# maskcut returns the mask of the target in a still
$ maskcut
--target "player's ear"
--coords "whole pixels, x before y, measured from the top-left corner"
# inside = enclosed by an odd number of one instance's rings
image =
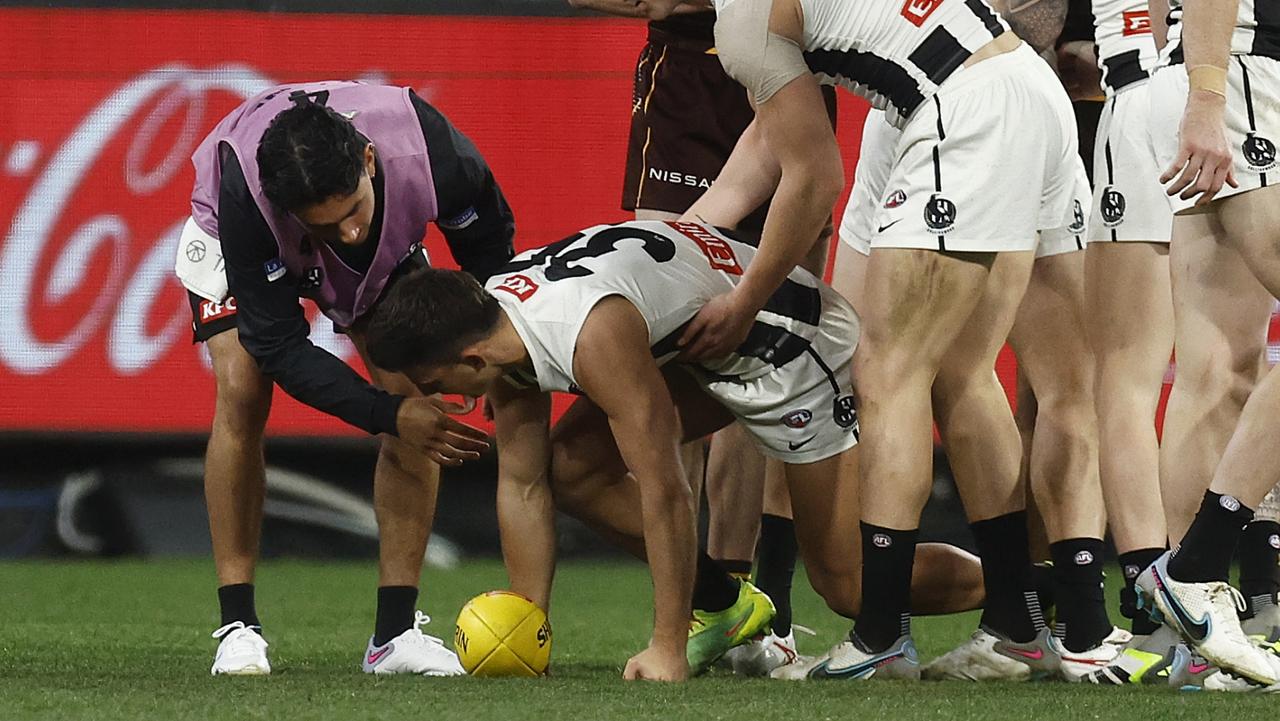
[[[488,364],[477,343],[463,349],[460,354],[461,362],[472,370],[478,372],[484,369]]]
[[[376,156],[375,147],[372,143],[368,143],[364,150],[363,156],[366,174],[372,179],[375,175],[376,171]]]

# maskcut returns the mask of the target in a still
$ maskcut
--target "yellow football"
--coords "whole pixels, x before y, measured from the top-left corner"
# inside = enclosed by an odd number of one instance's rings
[[[473,676],[496,677],[508,676],[535,677],[544,674],[549,662],[552,634],[545,612],[525,596],[508,591],[492,591],[472,598],[462,609],[457,619],[454,640],[454,648],[465,670]]]

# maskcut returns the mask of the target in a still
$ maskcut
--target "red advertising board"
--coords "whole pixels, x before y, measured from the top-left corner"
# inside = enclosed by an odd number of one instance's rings
[[[215,390],[203,349],[190,343],[190,311],[172,271],[178,230],[186,218],[193,175],[188,156],[210,127],[244,98],[276,82],[360,78],[410,86],[445,112],[484,152],[516,211],[519,248],[543,245],[588,225],[625,218],[619,207],[635,60],[644,38],[644,23],[622,19],[486,18],[277,14],[236,12],[35,10],[0,10],[0,258],[0,430],[167,432],[208,432]],[[352,428],[277,393],[270,428],[276,434],[354,433]],[[324,320],[314,323],[312,340],[358,364],[346,342]],[[843,136],[855,150],[861,106],[851,103]],[[433,231],[427,242],[437,262],[448,263],[448,251]]]
[[[517,212],[517,248],[537,247],[591,224],[624,218],[619,206],[635,59],[645,34],[644,23],[622,19],[481,18],[426,16],[311,15],[202,11],[0,9],[0,251],[0,430],[205,433],[212,417],[214,385],[203,349],[190,343],[190,310],[172,271],[178,233],[186,217],[193,174],[187,158],[206,132],[242,99],[278,82],[357,78],[411,86],[478,143]],[[357,433],[352,429],[277,392],[270,432],[291,435]],[[848,178],[852,179],[865,105],[842,92],[839,133]],[[322,318],[313,323],[312,340],[358,366],[352,348]],[[433,231],[426,242],[437,264],[449,264],[448,251]],[[1006,352],[997,369],[1011,387],[1012,361]],[[1272,344],[1272,363],[1280,357],[1280,346]]]

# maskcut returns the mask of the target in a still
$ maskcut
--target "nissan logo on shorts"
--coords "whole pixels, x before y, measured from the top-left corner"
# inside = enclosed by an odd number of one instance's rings
[[[790,412],[782,417],[781,422],[789,428],[796,429],[800,429],[806,427],[812,419],[813,413],[807,409],[799,409]]]

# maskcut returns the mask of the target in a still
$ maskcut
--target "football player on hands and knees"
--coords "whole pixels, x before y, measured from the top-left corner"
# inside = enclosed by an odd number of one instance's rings
[[[1280,137],[1280,107],[1273,102],[1280,86],[1275,3],[1244,0],[1200,0],[1183,8],[1175,2],[1170,18],[1169,42],[1162,52],[1162,65],[1151,78],[1150,140],[1174,209],[1171,252],[1177,355],[1202,353],[1205,344],[1243,321],[1258,284],[1273,298],[1280,296],[1280,191],[1267,180],[1277,166],[1276,139]],[[1280,412],[1280,376],[1272,369],[1250,393],[1217,467],[1188,483],[1204,489],[1200,507],[1176,551],[1163,555],[1137,578],[1140,593],[1200,655],[1245,683],[1263,686],[1280,684],[1280,658],[1252,642],[1241,628],[1237,613],[1248,605],[1228,581],[1230,562],[1242,530],[1254,517],[1254,511],[1280,479],[1274,420]],[[1198,308],[1184,308],[1183,282],[1195,285]],[[1261,314],[1251,331],[1261,337],[1267,323]],[[1259,362],[1257,354],[1239,358],[1246,367]],[[1189,334],[1197,318],[1204,337]],[[1219,405],[1230,405],[1230,393],[1223,392]],[[1184,375],[1180,367],[1174,393]]]
[[[742,87],[725,73],[714,51],[714,12],[708,3],[688,2],[677,6],[669,18],[649,22],[648,39],[637,60],[623,190],[622,207],[641,220],[674,220],[690,207],[716,177],[743,130],[749,125],[755,113]],[[752,576],[752,558],[757,559],[754,583],[774,602],[777,611],[768,634],[733,649],[723,660],[739,674],[762,675],[798,656],[791,624],[790,589],[795,566],[796,544],[785,485],[779,473],[766,473],[764,460],[743,428],[735,423],[706,440],[700,439],[684,446],[683,462],[693,484],[695,499],[700,497],[704,479],[708,506],[707,555],[743,581]],[[643,15],[632,0],[569,0],[574,7],[636,18]],[[699,650],[715,623],[701,623],[724,609],[699,608],[690,650],[690,663],[698,667]],[[801,266],[821,277],[825,266],[829,225]],[[733,227],[746,238],[758,238],[767,208],[761,206]],[[829,108],[834,122],[834,89],[827,87]]]
[[[705,436],[736,420],[746,427],[764,454],[781,463],[793,505],[799,549],[813,586],[835,612],[852,617],[862,604],[857,572],[861,555],[854,529],[858,512],[857,421],[853,406],[851,364],[858,333],[858,317],[839,296],[806,271],[794,269],[754,321],[748,340],[719,358],[693,363],[675,362],[680,335],[707,300],[732,290],[750,268],[755,249],[703,224],[646,221],[591,227],[562,241],[519,256],[483,288],[463,273],[425,270],[396,285],[369,325],[371,359],[382,368],[403,370],[425,391],[486,395],[493,410],[499,453],[499,519],[512,587],[543,605],[549,597],[554,566],[554,504],[564,495],[596,496],[589,508],[628,510],[582,519],[649,562],[654,586],[655,625],[649,647],[629,660],[624,676],[637,679],[683,680],[690,672],[685,650],[692,607],[708,602],[736,609],[718,635],[727,639],[720,652],[762,630],[772,612],[767,597],[750,593],[697,555],[692,500],[678,451],[681,440]],[[983,598],[976,558],[952,546],[925,544],[920,546],[914,599],[922,613],[944,613],[977,606]],[[548,392],[567,390],[583,394],[552,430]]]
[[[254,601],[254,582],[266,485],[262,440],[274,383],[299,400],[382,438],[372,489],[381,542],[375,630],[362,665],[366,672],[450,675],[463,673],[452,651],[419,630],[425,617],[415,612],[421,566],[434,512],[439,466],[476,458],[487,445],[485,434],[449,416],[463,409],[423,395],[402,376],[373,370],[373,386],[348,365],[311,342],[300,298],[308,297],[363,350],[361,323],[381,292],[407,270],[428,263],[420,245],[427,222],[436,221],[461,266],[483,278],[512,256],[513,216],[488,167],[474,146],[436,110],[407,89],[345,81],[274,87],[246,101],[214,129],[193,155],[197,178],[192,198],[193,216],[183,231],[177,271],[191,297],[196,341],[207,342],[217,386],[217,401],[206,460],[205,485],[222,617],[213,674],[265,674],[271,671]],[[196,243],[208,252],[193,254],[184,251]]]
[[[808,247],[795,239],[813,237],[843,186],[838,146],[820,111],[817,74],[868,96],[903,133],[887,186],[903,194],[900,205],[878,209],[864,292],[869,299],[864,336],[856,358],[866,448],[862,456],[863,603],[852,634],[814,667],[814,675],[851,678],[919,676],[909,628],[912,570],[920,513],[931,489],[932,417],[950,424],[942,429],[950,456],[983,464],[984,473],[957,476],[982,557],[986,594],[982,625],[1009,652],[1057,669],[1031,578],[1023,491],[1019,479],[1020,443],[1009,406],[992,369],[1028,282],[1039,230],[1069,226],[1079,166],[1070,103],[1050,69],[982,2],[917,4],[882,1],[853,4],[828,0],[737,0],[719,5],[716,34],[721,63],[755,96],[757,132],[742,135],[764,145],[754,155],[776,160],[736,171],[727,166],[717,184],[740,172],[777,185],[756,263],[733,292],[713,299],[684,334],[686,357],[715,358],[737,345],[750,329],[750,319]],[[961,393],[931,403],[931,388],[944,367]],[[655,15],[665,11],[664,0],[640,0]],[[991,168],[996,157],[1000,167],[978,181],[972,168]],[[966,352],[950,358],[959,338]]]

